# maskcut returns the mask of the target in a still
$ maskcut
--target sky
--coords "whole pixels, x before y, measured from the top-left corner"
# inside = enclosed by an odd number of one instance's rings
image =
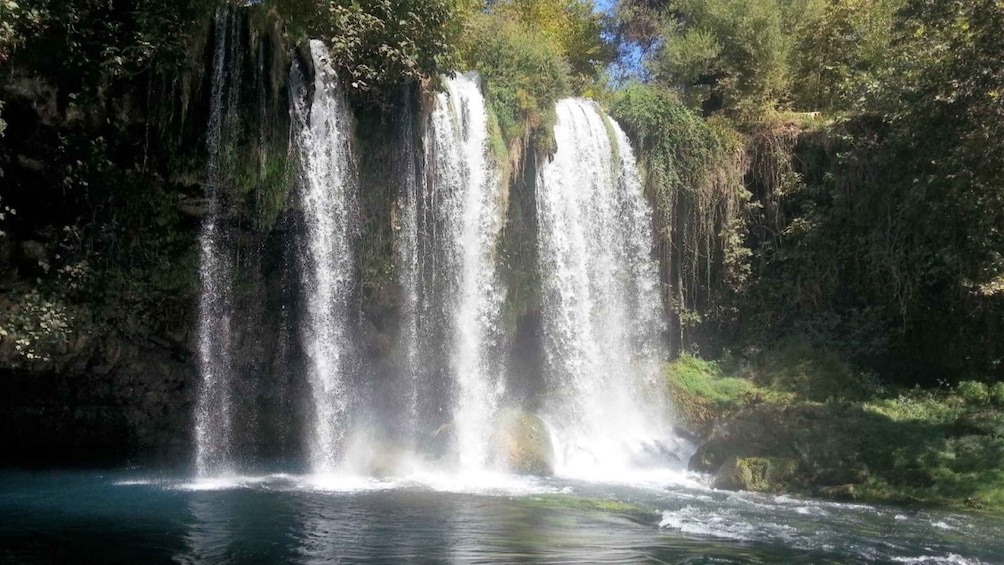
[[[595,0],[595,6],[598,11],[610,12],[617,0]]]

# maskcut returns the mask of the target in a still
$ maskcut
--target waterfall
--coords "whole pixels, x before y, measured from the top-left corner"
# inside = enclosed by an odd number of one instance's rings
[[[454,434],[460,467],[466,470],[483,469],[487,459],[492,421],[503,393],[501,358],[497,350],[500,344],[500,316],[504,296],[496,276],[495,251],[501,228],[501,186],[493,163],[489,158],[487,109],[475,75],[464,75],[446,81],[446,91],[437,95],[426,141],[430,174],[426,208],[435,214],[435,228],[431,235],[435,249],[434,278],[444,287],[439,290],[445,304],[445,322],[447,326],[449,373],[452,383]]]
[[[547,384],[552,393],[544,414],[555,428],[559,473],[615,474],[634,465],[647,452],[664,450],[659,443],[668,433],[658,364],[666,357],[664,317],[656,262],[652,256],[653,226],[651,209],[644,197],[637,167],[628,139],[619,126],[590,101],[575,99],[558,102],[555,132],[557,152],[539,173],[537,191]]]
[[[314,414],[308,445],[311,466],[315,473],[329,473],[336,470],[346,434],[353,391],[347,379],[353,364],[353,342],[350,328],[351,300],[355,286],[354,243],[357,220],[356,181],[351,158],[351,142],[352,128],[349,109],[323,43],[311,40],[310,50],[315,70],[313,99],[308,105],[303,73],[296,65],[291,74],[293,110],[297,130],[295,135],[302,171],[298,195],[303,215],[305,243],[299,253],[305,309],[300,332],[306,358],[305,366],[313,401]]]
[[[198,357],[201,379],[195,412],[196,468],[199,476],[214,475],[233,471],[234,457],[233,449],[234,383],[235,361],[233,357],[233,288],[234,244],[227,223],[232,212],[228,198],[230,133],[234,130],[238,110],[240,77],[241,35],[237,29],[236,16],[232,11],[220,9],[216,14],[210,117],[207,139],[209,157],[207,183],[208,210],[203,220],[199,239],[200,257],[200,295],[198,307]]]
[[[394,250],[398,279],[401,291],[399,355],[400,371],[403,381],[401,389],[406,397],[403,402],[405,412],[401,431],[407,443],[414,447],[419,429],[419,390],[421,386],[419,323],[420,288],[419,253],[419,200],[422,193],[418,168],[416,164],[414,115],[411,97],[406,95],[404,102],[398,141],[397,177],[400,183],[394,226],[395,234]]]

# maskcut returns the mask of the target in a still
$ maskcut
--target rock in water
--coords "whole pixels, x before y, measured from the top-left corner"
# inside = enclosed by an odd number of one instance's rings
[[[797,463],[789,459],[751,457],[741,458],[733,457],[722,466],[716,474],[713,483],[713,488],[727,490],[734,490],[764,492],[783,490],[783,484],[792,478],[797,468]]]
[[[495,432],[492,437],[496,464],[513,473],[537,476],[551,476],[554,472],[554,451],[548,428],[540,418],[531,413],[514,409],[505,409],[497,416]]]

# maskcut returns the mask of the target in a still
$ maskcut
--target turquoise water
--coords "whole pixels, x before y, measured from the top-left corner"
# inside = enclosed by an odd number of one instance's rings
[[[705,489],[692,477],[633,481],[629,484],[597,484],[558,479],[539,480],[496,475],[465,477],[437,474],[387,480],[279,475],[200,481],[137,470],[113,472],[9,472],[0,474],[0,563],[288,563],[377,562],[718,563],[1004,563],[1004,522],[990,517],[722,492]]]

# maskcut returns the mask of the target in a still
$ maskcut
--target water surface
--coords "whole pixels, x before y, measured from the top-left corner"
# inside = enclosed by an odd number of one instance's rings
[[[290,563],[375,562],[720,563],[1000,563],[1004,554],[1001,521],[991,517],[888,507],[833,503],[709,490],[691,476],[632,477],[623,484],[589,483],[558,479],[540,480],[491,474],[462,476],[433,473],[383,480],[353,477],[272,475],[194,481],[187,478],[136,470],[107,473],[87,472],[8,472],[0,475],[0,563]]]

